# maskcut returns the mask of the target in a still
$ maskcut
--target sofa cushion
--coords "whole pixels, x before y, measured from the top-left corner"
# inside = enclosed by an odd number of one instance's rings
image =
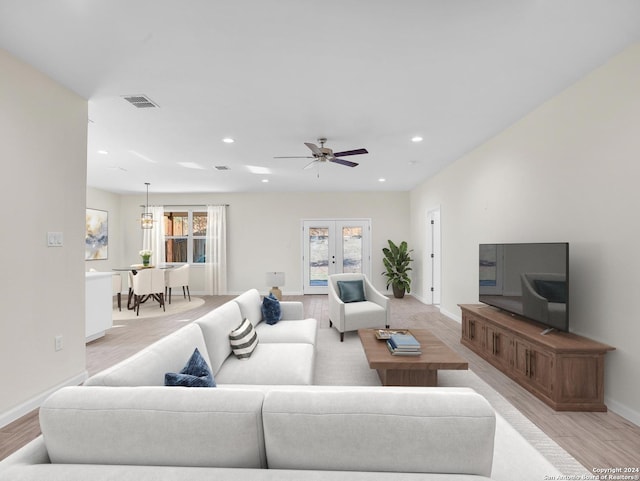
[[[233,299],[233,302],[237,303],[240,309],[241,315],[243,319],[248,319],[256,327],[262,320],[261,301],[261,297],[259,293],[256,289],[250,289]]]
[[[193,352],[196,347],[206,362],[211,365],[203,333],[199,326],[195,324],[189,324],[168,336],[156,342],[125,360],[91,377],[84,382],[85,386],[95,385],[112,386],[164,386],[165,372],[178,372],[184,367],[185,361]],[[229,346],[225,336],[225,343]]]
[[[428,390],[405,392],[380,390],[342,391],[337,386],[335,391],[272,391],[265,394],[263,418],[267,459],[271,469],[284,469],[406,472],[427,473],[454,473],[487,476],[491,474],[495,428],[494,410],[484,398],[475,392],[445,393]]]
[[[43,403],[39,413],[41,426],[47,450],[52,463],[176,466],[200,466],[246,468],[266,468],[261,412],[264,395],[257,391],[209,389],[175,389],[163,387],[67,387],[56,392]]]
[[[282,314],[280,305],[280,301],[271,293],[269,295],[264,297],[262,304],[261,310],[263,319],[267,324],[272,325],[276,323],[281,320]]]
[[[216,374],[216,381],[218,385],[229,384],[268,385],[312,385],[315,357],[315,349],[313,345],[305,343],[266,343],[260,342],[250,358],[246,360],[240,360],[231,355]]]
[[[204,338],[209,354],[209,365],[214,376],[217,380],[217,373],[224,362],[231,353],[231,349],[228,336],[231,331],[238,327],[243,320],[238,303],[229,301],[196,320],[195,323],[201,327]]]
[[[315,345],[317,336],[317,321],[314,319],[303,319],[299,320],[282,320],[275,324],[270,325],[264,322],[255,327],[256,332],[261,343],[268,343],[272,342],[283,343],[306,343]]]
[[[252,323],[246,318],[238,327],[229,333],[229,338],[232,351],[237,358],[241,360],[246,360],[251,356],[258,344],[258,338]]]
[[[215,387],[216,384],[209,367],[197,348],[196,348],[183,369],[178,373],[165,373],[165,386],[201,387]]]
[[[364,289],[364,285],[362,280],[352,280],[348,281],[337,281],[338,290],[340,299],[345,303],[358,302],[366,301]]]

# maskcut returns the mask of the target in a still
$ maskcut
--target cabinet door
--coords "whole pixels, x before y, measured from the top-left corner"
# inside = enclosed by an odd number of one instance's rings
[[[478,349],[483,349],[485,344],[484,342],[484,323],[476,318],[468,315],[463,315],[463,339],[469,344]]]
[[[486,330],[486,347],[487,353],[491,356],[493,364],[498,364],[507,367],[510,365],[512,346],[512,340],[508,333],[487,323]]]
[[[550,396],[552,390],[551,377],[553,358],[551,354],[517,338],[513,340],[513,367],[516,375],[526,378],[528,384],[544,394]]]

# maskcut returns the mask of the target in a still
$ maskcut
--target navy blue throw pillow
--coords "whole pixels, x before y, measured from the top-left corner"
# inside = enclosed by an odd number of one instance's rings
[[[271,292],[269,295],[264,297],[261,309],[263,318],[266,323],[270,325],[276,324],[282,317],[281,307],[278,299]]]
[[[201,387],[216,387],[215,381],[206,360],[202,356],[196,347],[194,352],[183,369],[178,373],[165,373],[165,386]]]
[[[338,281],[337,284],[339,292],[339,296],[341,300],[345,303],[356,302],[361,302],[366,300],[364,292],[364,286],[362,280],[354,280],[352,281]]]

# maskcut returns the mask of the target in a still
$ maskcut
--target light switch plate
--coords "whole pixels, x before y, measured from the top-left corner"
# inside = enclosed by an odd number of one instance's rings
[[[63,246],[63,233],[61,232],[48,232],[47,235],[47,245],[50,247],[59,247]]]

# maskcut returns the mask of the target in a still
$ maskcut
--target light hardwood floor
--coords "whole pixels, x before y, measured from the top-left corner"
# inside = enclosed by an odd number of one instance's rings
[[[501,394],[542,430],[573,456],[590,471],[596,468],[613,468],[640,467],[640,428],[612,412],[598,413],[555,412],[475,354],[460,344],[460,324],[439,313],[438,309],[424,305],[410,296],[402,300],[392,299],[392,326],[399,328],[406,327],[427,328],[469,361],[469,368]],[[108,332],[106,336],[87,345],[87,370],[91,375],[128,357],[142,348],[232,298],[233,296],[206,296],[204,305],[191,311],[170,316],[121,322]],[[0,429],[0,460],[39,435],[37,410]],[[328,328],[329,324],[326,296],[288,296],[287,300],[299,300],[304,303],[306,316],[318,319],[321,328]]]

